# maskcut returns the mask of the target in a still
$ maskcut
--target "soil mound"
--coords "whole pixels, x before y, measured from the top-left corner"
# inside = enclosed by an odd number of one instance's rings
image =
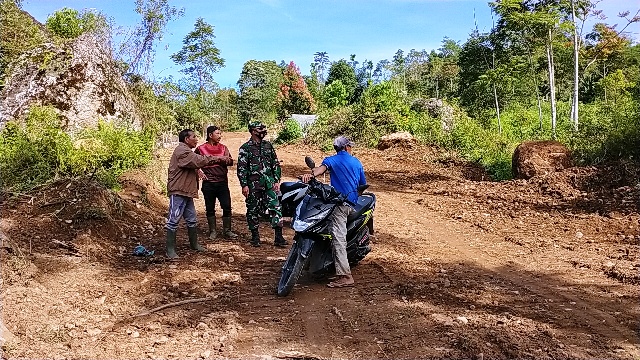
[[[167,205],[166,197],[162,190],[157,187],[145,174],[138,170],[130,171],[120,176],[119,182],[123,188],[117,194],[123,199],[148,206],[159,211],[166,211]]]
[[[393,147],[397,147],[407,149],[413,148],[417,145],[417,141],[410,133],[406,132],[398,132],[383,136],[382,136],[377,146],[378,150],[385,150]]]
[[[572,166],[571,153],[564,145],[556,141],[532,141],[528,142],[524,142],[515,149],[512,159],[512,170],[514,178],[529,179],[538,175],[543,175],[562,170]]]
[[[122,196],[91,179],[64,179],[38,187],[29,193],[8,201],[4,210],[12,213],[23,214],[5,228],[8,236],[18,247],[29,251],[60,255],[88,256],[95,260],[111,260],[117,256],[131,251],[136,244],[159,237],[159,231],[163,223],[162,214],[153,207],[157,206],[164,208],[158,195],[148,189],[137,193],[133,184],[143,184],[141,175],[137,178],[133,175],[126,179]],[[139,194],[136,199],[129,194]]]

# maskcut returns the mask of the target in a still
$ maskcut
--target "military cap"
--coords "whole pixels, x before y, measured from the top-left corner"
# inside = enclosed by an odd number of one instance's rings
[[[263,129],[267,127],[261,122],[259,121],[250,121],[248,125],[248,130],[250,131],[253,129]]]

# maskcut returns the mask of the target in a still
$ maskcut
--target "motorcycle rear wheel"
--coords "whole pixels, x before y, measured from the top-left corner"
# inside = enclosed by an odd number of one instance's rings
[[[286,296],[291,292],[299,277],[303,269],[310,259],[302,256],[302,251],[299,240],[296,240],[293,245],[282,268],[282,272],[280,280],[278,284],[277,291],[277,296]]]

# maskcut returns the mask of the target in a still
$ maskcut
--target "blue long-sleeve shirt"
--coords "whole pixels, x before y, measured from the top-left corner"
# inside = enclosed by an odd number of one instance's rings
[[[366,180],[362,163],[355,157],[350,155],[347,151],[343,150],[334,155],[326,158],[321,163],[330,171],[330,183],[335,189],[347,197],[350,202],[357,203],[358,198],[358,194],[357,190],[358,186],[366,184]]]

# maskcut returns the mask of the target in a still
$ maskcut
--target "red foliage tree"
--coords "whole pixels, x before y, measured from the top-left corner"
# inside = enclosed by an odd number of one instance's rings
[[[313,97],[309,91],[298,67],[291,61],[283,73],[284,77],[283,83],[279,84],[278,103],[278,115],[281,120],[286,120],[292,114],[311,114],[316,111],[316,106]]]

